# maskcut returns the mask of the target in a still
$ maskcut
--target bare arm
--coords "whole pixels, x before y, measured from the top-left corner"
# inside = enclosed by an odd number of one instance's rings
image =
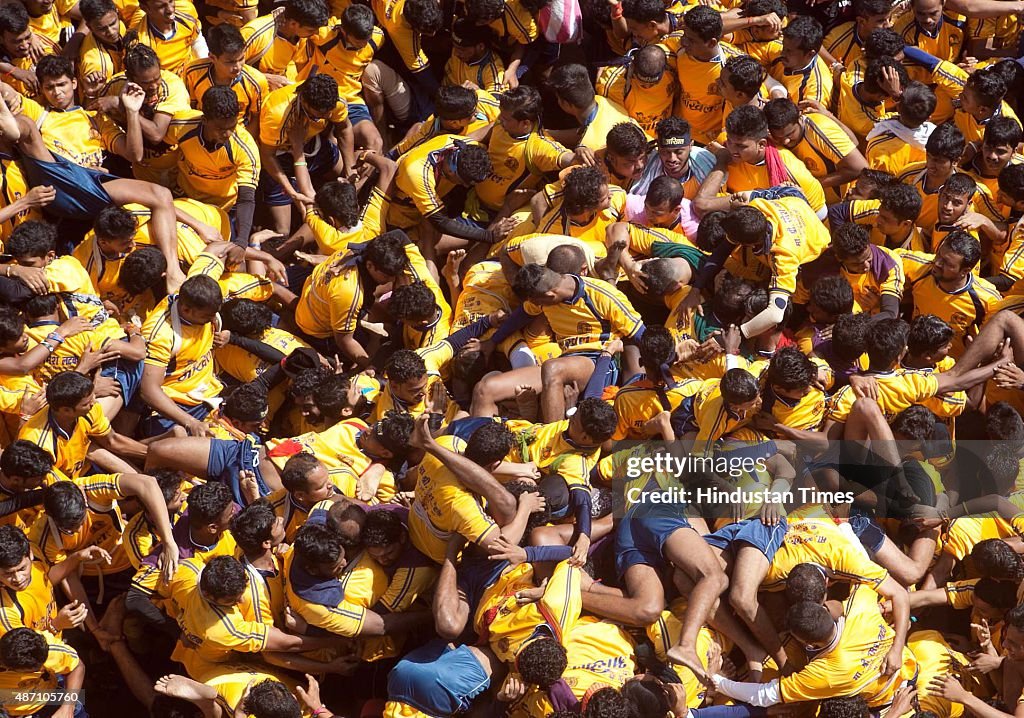
[[[142,380],[140,386],[140,393],[144,401],[153,409],[162,415],[174,421],[189,430],[192,435],[202,436],[207,434],[208,430],[199,431],[202,424],[188,414],[175,403],[163,390],[163,379],[166,371],[165,367],[147,364],[144,367]]]
[[[426,429],[426,422],[429,417],[425,415],[417,420],[419,436],[424,437],[422,448],[440,460],[445,467],[452,471],[464,486],[470,491],[484,497],[487,501],[488,509],[500,525],[508,524],[515,518],[517,510],[517,499],[501,485],[488,471],[471,460],[440,445],[431,437]],[[415,446],[417,437],[415,433],[412,440]]]
[[[369,365],[370,358],[365,349],[354,338],[353,334],[335,334],[334,339],[343,357],[355,363],[360,370]]]
[[[1010,3],[999,0],[948,0],[946,7],[949,11],[972,17],[984,18],[1005,16],[1009,14],[1017,14],[1024,13],[1024,2],[1014,2]]]
[[[469,619],[470,609],[468,602],[458,591],[456,565],[460,551],[465,542],[460,535],[449,540],[446,555],[442,565],[435,589],[435,593],[432,607],[436,630],[441,638],[452,641],[456,640],[465,628]]]
[[[714,211],[728,211],[731,207],[731,196],[718,196],[725,185],[727,174],[727,164],[721,157],[713,169],[706,177],[693,201],[693,207],[696,213],[701,216]]]
[[[138,498],[154,528],[154,532],[163,545],[164,561],[163,573],[166,581],[173,576],[178,556],[177,546],[173,536],[167,505],[155,478],[144,474],[122,474],[119,481],[122,491]],[[143,459],[147,447],[143,447]],[[174,565],[168,566],[168,561]]]

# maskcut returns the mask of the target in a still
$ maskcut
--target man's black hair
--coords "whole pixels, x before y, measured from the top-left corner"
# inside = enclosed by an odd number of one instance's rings
[[[263,549],[263,543],[272,539],[272,528],[277,518],[272,505],[264,498],[253,502],[236,514],[232,520],[230,529],[232,536],[238,545],[246,554],[253,555],[260,553]]]
[[[479,465],[485,467],[504,459],[512,449],[514,441],[512,432],[502,423],[492,422],[483,425],[474,431],[466,443],[463,455]]]
[[[217,522],[226,509],[233,503],[232,493],[228,486],[220,482],[210,481],[193,488],[188,497],[188,504],[189,524],[195,526],[205,526]]]
[[[259,336],[273,324],[273,312],[266,304],[242,297],[229,299],[222,305],[220,312],[223,329],[247,337],[254,338]]]
[[[216,600],[235,600],[241,597],[245,590],[247,585],[246,571],[238,560],[232,556],[221,555],[211,559],[203,567],[199,582],[200,588],[205,594]]]

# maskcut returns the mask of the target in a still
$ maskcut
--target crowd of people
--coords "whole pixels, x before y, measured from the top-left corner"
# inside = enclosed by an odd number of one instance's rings
[[[155,718],[398,718],[503,715],[525,718],[752,718],[776,714],[830,718],[1014,718],[1024,711],[1024,164],[1024,48],[1020,0],[330,0],[3,0],[0,20],[0,715],[75,718],[147,712]]]

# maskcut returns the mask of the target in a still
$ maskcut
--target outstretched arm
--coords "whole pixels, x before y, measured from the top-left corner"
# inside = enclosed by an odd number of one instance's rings
[[[499,483],[488,471],[471,460],[438,444],[430,434],[428,426],[429,416],[425,414],[417,418],[416,427],[410,440],[410,445],[424,450],[438,458],[446,468],[453,472],[468,490],[485,498],[489,510],[500,525],[507,524],[515,518],[517,507],[517,499]]]

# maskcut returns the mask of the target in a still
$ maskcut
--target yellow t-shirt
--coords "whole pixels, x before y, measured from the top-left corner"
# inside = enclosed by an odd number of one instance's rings
[[[811,173],[807,166],[792,153],[784,149],[778,151],[791,181],[798,186],[807,200],[803,204],[808,204],[819,219],[824,220],[827,215],[824,192],[820,183]],[[739,192],[770,187],[767,165],[763,161],[755,166],[745,162],[733,163],[729,165],[726,187],[729,192]]]
[[[246,42],[244,50],[246,64],[254,65],[263,73],[283,76],[292,82],[296,81],[299,73],[310,62],[312,54],[312,45],[309,38],[299,38],[295,43],[279,35],[275,15],[260,16],[242,26],[241,33]]]
[[[902,258],[907,281],[907,291],[912,293],[914,304],[914,317],[933,313],[951,326],[955,333],[950,355],[957,359],[964,351],[964,337],[969,333],[974,334],[984,322],[986,317],[994,313],[1002,296],[990,282],[970,273],[963,288],[951,293],[943,290],[936,282],[931,273],[931,264],[935,255],[898,250],[897,254]]]
[[[826,228],[805,201],[798,197],[786,197],[775,200],[754,199],[749,204],[762,212],[768,220],[772,230],[771,242],[757,258],[770,267],[772,274],[768,291],[790,294],[796,291],[798,273],[801,266],[817,259],[831,243],[831,238]]]
[[[102,437],[111,433],[111,427],[99,404],[95,403],[85,416],[78,418],[72,430],[68,434],[56,424],[49,409],[38,411],[22,427],[17,438],[27,440],[46,450],[54,459],[54,467],[72,479],[79,477],[86,468],[86,458],[92,437]]]
[[[572,297],[558,305],[540,306],[528,301],[523,304],[523,309],[530,315],[537,316],[543,313],[555,335],[563,353],[590,351],[598,351],[614,337],[628,339],[636,335],[643,325],[641,318],[625,296],[613,286],[599,279],[573,276],[577,287]]]
[[[426,556],[437,563],[441,563],[446,553],[448,540],[456,533],[477,544],[500,529],[492,518],[486,513],[482,505],[482,499],[465,488],[455,475],[431,454],[427,454],[414,471],[416,476],[415,500],[409,512],[408,525],[410,538],[414,546]],[[465,449],[465,441],[453,436],[440,436],[437,441],[445,448],[460,453]]]
[[[48,649],[47,657],[42,667],[35,671],[20,671],[8,670],[0,671],[0,691],[5,697],[4,707],[10,716],[28,716],[36,714],[47,705],[47,701],[40,698],[59,689],[58,677],[65,676],[79,666],[80,660],[75,650],[63,642],[44,632]]]
[[[54,111],[48,110],[30,98],[24,98],[22,104],[22,113],[36,124],[39,129],[46,147],[52,152],[62,156],[76,164],[95,169],[100,167],[105,159],[107,147],[99,129],[100,120],[95,113],[76,106],[63,111]]]
[[[840,619],[838,640],[835,645],[813,657],[801,670],[779,679],[779,686],[783,703],[828,699],[835,696],[862,695],[872,709],[888,705],[904,680],[913,679],[917,674],[917,663],[909,648],[904,648],[902,669],[892,676],[881,676],[880,665],[893,644],[895,633],[882,616],[878,603],[878,595],[866,586],[854,586],[844,605],[844,614]]]
[[[602,68],[597,75],[596,92],[622,107],[631,118],[642,128],[649,139],[655,139],[655,127],[659,121],[672,115],[680,90],[679,82],[670,64],[657,84],[650,87],[642,87],[636,83],[628,65],[613,65]]]
[[[375,53],[385,44],[385,35],[379,27],[374,26],[366,45],[358,49],[346,48],[340,27],[332,29],[324,35],[311,37],[313,60],[309,67],[316,65],[320,71],[333,77],[338,83],[340,94],[348,104],[359,103],[365,104],[362,94],[362,78],[364,70],[374,58]]]
[[[559,170],[561,158],[568,150],[560,144],[544,136],[538,129],[530,132],[525,138],[511,136],[497,123],[491,133],[488,148],[492,163],[492,175],[472,189],[483,206],[490,210],[500,209],[507,195],[516,189],[536,189],[544,175]]]
[[[347,106],[340,94],[334,108],[326,119],[311,119],[302,109],[298,94],[299,84],[285,86],[271,92],[265,99],[260,116],[260,143],[266,147],[278,151],[288,150],[290,146],[290,134],[296,125],[303,127],[305,131],[305,141],[307,142],[321,133],[330,125],[339,125],[348,122]]]
[[[677,64],[676,71],[680,86],[679,100],[675,114],[690,122],[693,139],[702,144],[706,144],[717,139],[724,125],[724,98],[718,93],[717,84],[723,66],[728,59],[742,54],[738,49],[724,42],[719,42],[719,56],[709,61],[697,60],[681,50],[677,53]],[[665,40],[669,40],[674,35],[669,35]]]
[[[234,206],[239,188],[250,187],[255,191],[260,173],[260,160],[259,151],[255,141],[244,127],[238,126],[225,144],[207,143],[203,138],[203,117],[201,113],[189,111],[175,115],[168,128],[165,141],[177,145],[178,184],[180,191],[189,197],[228,211]]]
[[[761,586],[766,590],[779,590],[783,588],[787,577],[794,567],[802,563],[813,563],[825,569],[828,575],[836,579],[867,584],[875,589],[888,577],[888,571],[869,559],[861,546],[852,544],[853,540],[833,523],[816,521],[801,521],[790,524],[780,547],[773,558],[768,572]]]
[[[172,30],[167,34],[161,33],[150,23],[144,13],[140,14],[130,28],[138,33],[139,42],[152,48],[159,58],[161,69],[180,76],[188,63],[195,59],[193,45],[200,36],[201,26],[196,10],[188,0],[176,0]]]
[[[258,122],[264,99],[271,93],[265,75],[257,69],[249,65],[243,65],[240,73],[229,85],[235,93],[239,104],[239,122],[248,128]],[[203,94],[216,84],[214,80],[213,60],[209,58],[195,60],[188,64],[183,71],[183,77],[193,108],[200,110]]]
[[[391,197],[392,201],[387,220],[388,225],[408,230],[443,210],[445,196],[453,190],[456,185],[442,175],[440,165],[442,153],[459,141],[467,141],[457,135],[439,135],[419,145],[402,156],[399,160]]]
[[[121,474],[96,474],[78,478],[73,481],[84,493],[86,500],[86,511],[83,523],[75,532],[70,534],[59,531],[52,518],[42,512],[28,532],[28,537],[37,555],[50,566],[63,562],[73,553],[91,546],[97,546],[107,551],[111,557],[111,564],[100,563],[85,565],[82,570],[86,576],[110,575],[131,569],[131,564],[122,544],[122,530],[124,523],[117,500],[126,496],[120,485]]]
[[[394,45],[402,61],[408,70],[415,73],[425,70],[429,65],[429,61],[422,47],[422,34],[413,29],[404,16],[405,0],[371,0],[371,7],[378,21],[390,40]]]
[[[193,325],[182,321],[178,313],[177,295],[163,299],[147,318],[142,328],[142,332],[147,341],[146,365],[160,367],[166,371],[162,390],[176,403],[186,406],[195,406],[219,395],[223,386],[214,373],[213,350],[213,336],[215,329],[213,324]]]
[[[52,585],[47,576],[49,566],[38,557],[33,557],[30,568],[30,577],[28,586],[20,591],[14,591],[6,587],[0,590],[0,636],[19,627],[25,627],[41,632],[45,631],[60,636],[54,625],[58,611]]]

